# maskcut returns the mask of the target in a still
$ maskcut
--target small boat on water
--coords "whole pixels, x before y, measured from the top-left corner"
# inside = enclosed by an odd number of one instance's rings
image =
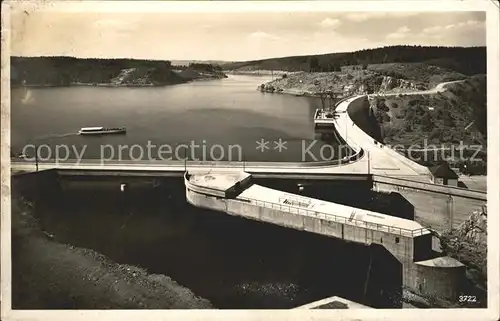
[[[97,127],[84,127],[79,130],[79,134],[82,135],[94,135],[115,134],[122,134],[126,133],[126,128],[124,127],[113,128]]]

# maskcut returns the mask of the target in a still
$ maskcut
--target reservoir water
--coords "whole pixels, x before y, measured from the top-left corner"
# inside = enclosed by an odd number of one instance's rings
[[[40,148],[41,158],[54,157],[56,144],[67,146],[71,158],[75,158],[74,151],[84,151],[83,159],[107,158],[128,160],[142,159],[174,159],[186,155],[185,149],[175,149],[181,144],[199,146],[189,150],[188,157],[209,161],[219,160],[246,161],[304,161],[327,160],[338,156],[338,148],[335,142],[315,141],[312,118],[315,110],[321,105],[320,101],[312,98],[263,93],[256,90],[258,85],[271,80],[271,76],[255,76],[231,75],[227,79],[193,82],[179,85],[159,87],[106,87],[84,86],[44,88],[16,88],[12,90],[11,105],[11,139],[14,152],[20,152],[28,144],[47,145],[51,148]],[[127,134],[92,137],[75,135],[80,128],[92,126],[116,127],[127,126]],[[257,142],[267,143],[261,150]],[[168,146],[160,152],[160,145]],[[62,148],[59,157],[65,157]],[[280,138],[283,145],[279,148]]]

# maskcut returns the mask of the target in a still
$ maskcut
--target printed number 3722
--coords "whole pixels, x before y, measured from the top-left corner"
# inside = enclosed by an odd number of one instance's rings
[[[459,298],[459,302],[466,303],[475,303],[476,301],[476,296],[464,295],[460,295]]]

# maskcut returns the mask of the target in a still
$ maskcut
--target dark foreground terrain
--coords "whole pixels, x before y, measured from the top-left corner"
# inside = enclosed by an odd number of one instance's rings
[[[128,265],[115,263],[103,255],[91,250],[61,243],[54,241],[51,235],[41,230],[39,224],[33,215],[33,209],[25,199],[16,199],[12,201],[13,269],[13,309],[20,309],[107,309],[111,308],[126,309],[182,309],[191,308],[200,309],[213,307],[208,300],[197,297],[188,289],[181,286],[165,275],[150,274],[144,269]]]

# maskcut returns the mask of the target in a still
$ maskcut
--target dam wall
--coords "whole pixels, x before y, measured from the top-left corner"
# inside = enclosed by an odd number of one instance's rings
[[[404,197],[413,206],[415,220],[424,226],[431,227],[435,230],[442,232],[457,226],[463,222],[473,212],[481,209],[487,203],[486,193],[440,185],[388,177],[382,177],[377,175],[373,175],[373,189],[378,192],[397,193]]]
[[[459,262],[450,258],[435,258],[432,249],[432,234],[425,229],[411,230],[386,226],[369,226],[370,223],[347,220],[338,220],[330,215],[311,211],[303,208],[262,201],[246,199],[229,198],[216,195],[211,195],[209,189],[193,184],[187,174],[185,178],[186,198],[189,203],[197,207],[224,212],[230,215],[278,225],[284,227],[336,238],[349,242],[355,242],[368,246],[372,244],[380,245],[401,263],[403,287],[415,292],[444,297],[453,298],[459,293],[460,279],[465,272],[463,265]],[[448,267],[454,271],[447,276],[446,272]],[[435,263],[444,262],[440,264]]]
[[[317,217],[309,217],[298,213],[291,213],[283,209],[265,207],[238,200],[219,197],[199,193],[188,187],[186,191],[187,201],[194,206],[227,213],[231,215],[273,224],[285,227],[336,238],[351,242],[361,243],[367,246],[373,243],[381,245],[401,263],[403,288],[408,289],[414,292],[442,297],[454,300],[460,291],[461,280],[465,272],[464,266],[453,260],[452,266],[431,264],[437,259],[432,259],[432,234],[427,234],[416,236],[398,235],[387,232],[370,230],[362,227],[352,226],[338,222],[333,222],[325,218]]]

